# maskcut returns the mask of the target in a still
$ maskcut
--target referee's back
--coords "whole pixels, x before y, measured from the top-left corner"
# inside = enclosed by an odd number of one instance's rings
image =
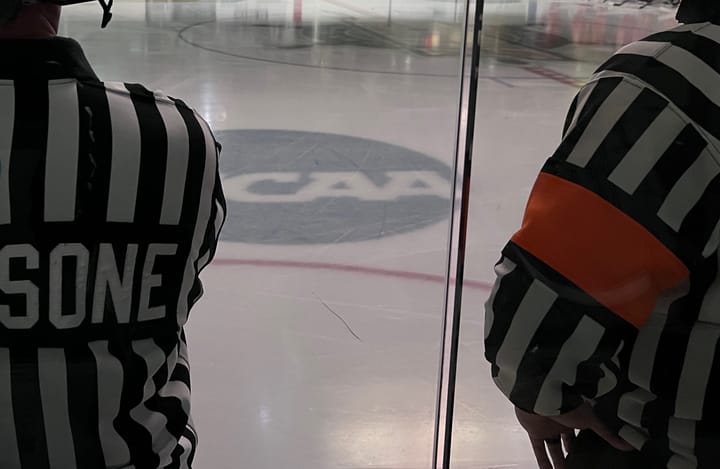
[[[59,39],[4,41],[0,54],[0,469],[190,468],[197,442],[190,414],[190,385],[187,349],[183,331],[190,309],[203,292],[198,273],[212,260],[226,211],[217,166],[217,145],[207,124],[184,103],[149,91],[140,85],[101,82],[89,66],[77,42]]]

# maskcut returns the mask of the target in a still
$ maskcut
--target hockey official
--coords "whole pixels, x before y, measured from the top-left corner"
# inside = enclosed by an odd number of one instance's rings
[[[541,171],[531,195],[521,229],[510,240],[496,269],[498,279],[486,307],[486,352],[496,384],[515,405],[518,418],[528,432],[541,469],[716,469],[720,463],[720,136],[720,3],[716,0],[682,0],[677,15],[683,25],[625,46],[606,62],[579,93],[568,116],[563,141]],[[583,429],[576,440],[575,429]]]
[[[0,469],[190,469],[198,440],[191,419],[190,369],[183,327],[203,288],[197,275],[213,258],[226,210],[218,170],[218,146],[206,122],[186,104],[137,85],[100,81],[76,41],[56,37],[61,6],[81,1],[1,0],[0,5]],[[103,27],[110,21],[112,1],[99,0],[104,10]]]

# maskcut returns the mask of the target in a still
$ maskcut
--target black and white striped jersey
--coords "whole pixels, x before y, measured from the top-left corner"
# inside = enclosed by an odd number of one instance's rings
[[[99,82],[77,43],[66,39],[0,41],[0,469],[123,469],[190,468],[197,441],[190,413],[190,370],[183,328],[193,305],[203,293],[198,273],[213,259],[226,208],[218,171],[218,146],[208,125],[188,105],[137,85]]]
[[[569,113],[562,144],[544,166],[531,193],[522,227],[507,245],[496,269],[498,278],[486,308],[486,352],[496,384],[519,407],[548,417],[572,410],[585,400],[595,400],[599,414],[624,438],[657,465],[673,469],[716,468],[720,457],[720,349],[720,90],[720,25],[695,24],[654,35],[625,47],[608,60],[578,94]]]

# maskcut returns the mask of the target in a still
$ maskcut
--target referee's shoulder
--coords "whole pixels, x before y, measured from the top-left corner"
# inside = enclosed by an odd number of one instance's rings
[[[696,74],[699,67],[710,76],[717,74],[720,78],[720,26],[710,23],[698,23],[681,25],[671,29],[652,34],[644,38],[626,45],[617,51],[597,69],[596,75],[621,74],[661,88],[668,86],[678,87],[678,80],[685,81],[686,77]]]
[[[720,95],[717,90],[720,89],[720,26],[710,23],[685,24],[665,31],[656,33],[622,47],[598,68],[591,81],[596,82],[623,83],[644,88],[670,103],[689,120],[703,128],[717,139],[720,139],[720,122],[715,117],[720,114]]]
[[[223,148],[217,140],[211,126],[199,112],[181,99],[170,96],[159,90],[153,90],[141,84],[112,81],[105,81],[89,80],[87,81],[78,81],[79,87],[78,93],[81,97],[85,95],[90,102],[115,100],[126,101],[125,108],[134,108],[136,115],[128,121],[124,119],[119,122],[129,122],[136,119],[142,129],[147,121],[143,116],[160,114],[164,118],[169,115],[179,115],[184,124],[181,130],[176,126],[172,128],[166,127],[168,138],[188,138],[192,141],[204,146],[207,141],[213,142],[218,152]],[[112,112],[105,114],[108,119],[113,119]],[[134,128],[138,124],[132,124]]]
[[[210,133],[214,137],[211,126],[199,112],[194,108],[181,99],[167,95],[163,91],[150,89],[143,84],[111,81],[81,81],[81,88],[86,87],[98,90],[107,94],[111,94],[121,99],[126,99],[134,103],[149,103],[159,110],[164,107],[168,106],[176,109],[186,118],[196,121],[202,127]]]
[[[81,89],[85,87],[92,89],[99,89],[119,97],[134,101],[139,101],[152,102],[158,106],[170,105],[192,112],[199,120],[204,121],[194,108],[181,99],[165,94],[163,91],[151,89],[140,83],[134,83],[114,81],[79,81]]]

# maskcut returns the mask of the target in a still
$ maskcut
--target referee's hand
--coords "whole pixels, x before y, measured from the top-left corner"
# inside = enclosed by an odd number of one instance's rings
[[[515,410],[518,421],[527,432],[532,446],[539,469],[565,469],[566,452],[570,451],[573,445],[575,438],[575,430],[560,423],[550,418],[528,413],[516,407]]]
[[[575,429],[588,429],[593,431],[614,447],[623,451],[629,451],[634,450],[630,445],[612,432],[595,414],[590,404],[587,403],[572,411],[557,417],[545,417],[528,413],[516,407],[516,415],[520,423],[528,433],[537,462],[540,469],[565,469],[566,452],[569,453],[572,449],[575,438]]]

